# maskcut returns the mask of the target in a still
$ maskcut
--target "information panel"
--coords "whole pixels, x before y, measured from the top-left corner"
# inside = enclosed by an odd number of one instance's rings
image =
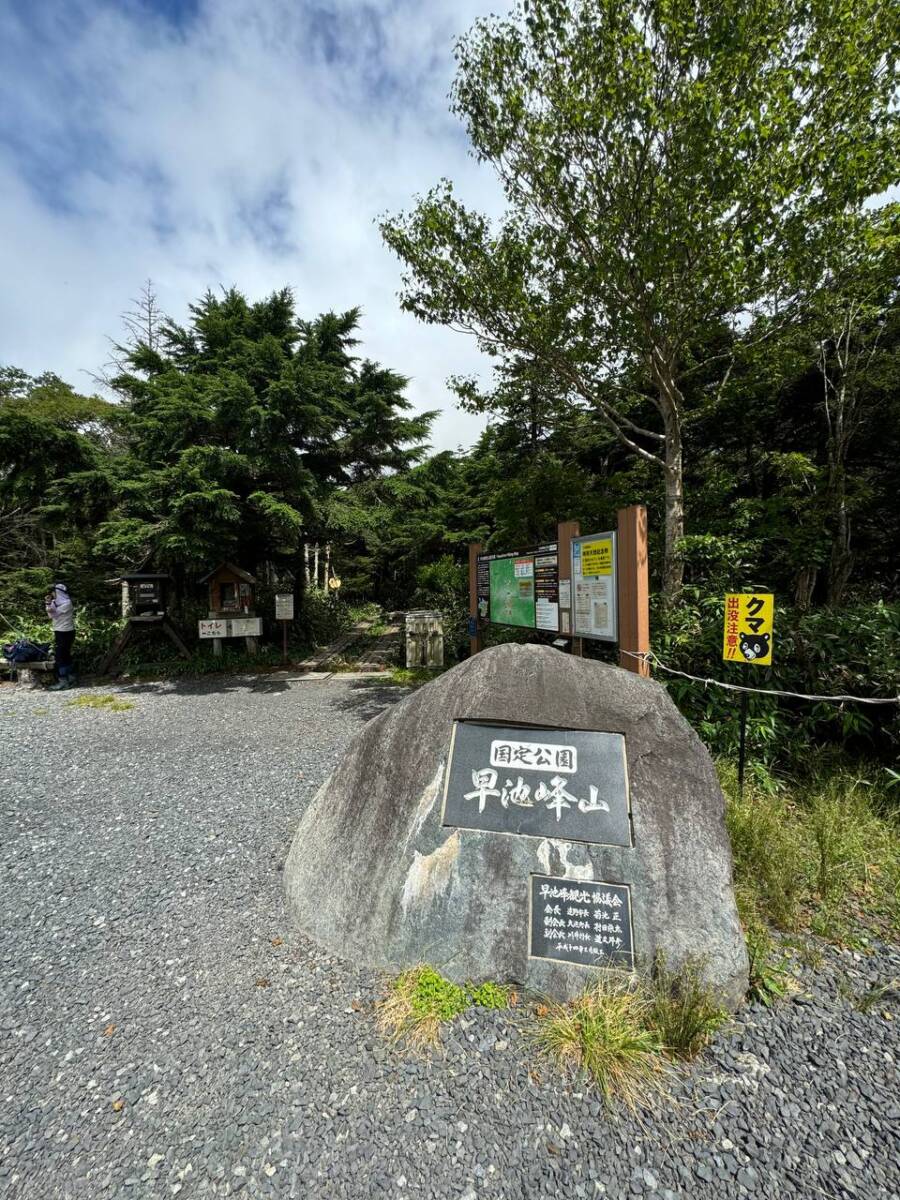
[[[490,564],[490,621],[502,624],[530,628],[535,628],[534,560],[530,557],[510,557],[493,560]]]
[[[624,736],[618,733],[518,727],[463,721],[454,723],[445,789],[443,825],[628,847],[632,846]]]
[[[577,636],[597,640],[618,641],[616,549],[616,533],[611,531],[572,539],[573,632]]]
[[[534,874],[530,878],[530,923],[529,956],[573,963],[586,966],[633,968],[634,962],[629,886],[598,881],[586,881]]]
[[[533,550],[503,554],[478,555],[476,566],[476,605],[478,618],[495,623],[556,633],[560,631],[559,569],[557,545],[553,542]]]
[[[558,557],[555,550],[550,552],[536,554],[534,558],[535,582],[535,624],[537,629],[553,632],[559,632],[559,584]]]

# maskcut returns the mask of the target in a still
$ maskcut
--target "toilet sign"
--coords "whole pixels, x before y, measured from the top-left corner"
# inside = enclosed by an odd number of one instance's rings
[[[770,666],[772,662],[773,640],[774,596],[769,593],[741,593],[725,595],[723,641],[723,660],[733,662],[746,662],[761,666]]]

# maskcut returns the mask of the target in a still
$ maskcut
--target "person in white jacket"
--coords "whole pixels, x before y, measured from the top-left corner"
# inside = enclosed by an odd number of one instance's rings
[[[73,682],[72,663],[72,648],[76,633],[74,610],[74,606],[65,584],[57,582],[46,598],[45,605],[47,613],[50,618],[54,635],[54,650],[57,681],[50,690],[63,690],[71,687]]]

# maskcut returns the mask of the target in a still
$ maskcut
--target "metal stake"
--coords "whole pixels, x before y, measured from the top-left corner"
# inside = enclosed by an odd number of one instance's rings
[[[741,693],[740,710],[739,758],[738,769],[739,798],[742,799],[743,795],[746,741],[746,730],[749,702],[749,696],[747,692]]]

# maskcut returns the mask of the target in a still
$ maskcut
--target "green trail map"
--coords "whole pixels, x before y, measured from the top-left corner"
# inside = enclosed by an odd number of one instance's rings
[[[495,623],[531,628],[535,626],[534,567],[533,558],[515,558],[511,557],[490,561],[490,620]]]

